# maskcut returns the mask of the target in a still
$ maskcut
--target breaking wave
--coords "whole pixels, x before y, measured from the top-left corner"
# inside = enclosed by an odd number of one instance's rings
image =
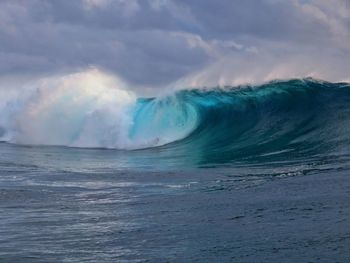
[[[76,147],[88,147],[126,149],[143,149],[158,146],[163,150],[188,152],[199,151],[213,161],[219,162],[224,157],[230,159],[286,153],[292,156],[316,155],[332,151],[348,151],[350,143],[350,86],[346,83],[333,83],[318,81],[311,79],[301,79],[271,82],[260,86],[228,87],[223,88],[180,90],[170,95],[157,98],[138,98],[124,88],[122,83],[96,72],[77,74],[43,83],[39,86],[1,101],[0,132],[1,140],[13,143],[37,145],[60,145]]]

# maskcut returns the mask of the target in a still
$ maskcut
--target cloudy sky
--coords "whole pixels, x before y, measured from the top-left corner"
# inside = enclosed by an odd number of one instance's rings
[[[33,76],[38,77],[53,74],[74,72],[92,67],[119,76],[136,89],[160,89],[169,85],[186,85],[197,86],[220,85],[267,81],[271,79],[309,76],[334,81],[350,80],[350,0],[344,0],[157,0],[64,0],[60,1],[30,0],[0,0],[0,79],[18,78],[22,76]]]

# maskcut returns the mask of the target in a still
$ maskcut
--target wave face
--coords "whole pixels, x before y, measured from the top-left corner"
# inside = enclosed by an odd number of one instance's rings
[[[236,160],[264,158],[273,156],[285,158],[299,158],[325,155],[349,153],[350,139],[350,85],[346,83],[332,83],[317,81],[309,79],[272,82],[261,86],[218,89],[205,91],[199,90],[187,90],[179,92],[176,96],[178,100],[190,105],[196,110],[197,126],[186,138],[167,147],[174,148],[200,149],[203,158],[207,162],[218,163]]]
[[[124,90],[94,86],[93,92],[81,83],[73,88],[69,85],[58,85],[51,89],[44,89],[23,97],[8,101],[1,106],[0,132],[1,140],[24,144],[57,145],[125,149],[155,149],[170,156],[180,156],[186,158],[197,156],[203,163],[220,163],[235,160],[267,158],[272,156],[290,158],[348,153],[350,144],[350,84],[322,82],[309,79],[278,81],[259,86],[230,87],[205,90],[201,89],[182,90],[166,97],[137,99],[134,95]]]

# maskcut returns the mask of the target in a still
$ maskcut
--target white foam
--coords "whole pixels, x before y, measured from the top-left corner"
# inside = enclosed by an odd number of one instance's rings
[[[31,87],[25,89],[25,93],[19,93],[1,100],[0,105],[1,110],[0,125],[6,132],[1,139],[15,143],[41,145],[58,145],[86,147],[128,148],[130,144],[127,134],[133,118],[129,112],[136,100],[136,96],[125,88],[125,84],[120,80],[96,69],[84,71],[63,76],[41,79]]]
[[[186,136],[195,126],[196,115],[190,107],[183,109],[184,105],[169,97],[156,100],[144,107],[140,116],[136,117],[137,99],[135,94],[127,90],[125,83],[116,77],[106,74],[94,68],[84,71],[71,74],[47,78],[39,80],[29,87],[23,88],[11,93],[5,92],[6,96],[0,97],[0,140],[18,144],[35,145],[55,145],[77,147],[132,149],[146,148],[163,145],[180,139]],[[188,113],[192,117],[187,117]]]

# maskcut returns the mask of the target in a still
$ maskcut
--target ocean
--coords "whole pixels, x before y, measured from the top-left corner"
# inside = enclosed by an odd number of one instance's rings
[[[184,89],[153,98],[138,98],[124,90],[118,91],[98,87],[96,91],[62,86],[45,89],[37,89],[0,100],[0,262],[350,262],[350,83],[333,83],[311,79],[295,79],[250,86]]]

